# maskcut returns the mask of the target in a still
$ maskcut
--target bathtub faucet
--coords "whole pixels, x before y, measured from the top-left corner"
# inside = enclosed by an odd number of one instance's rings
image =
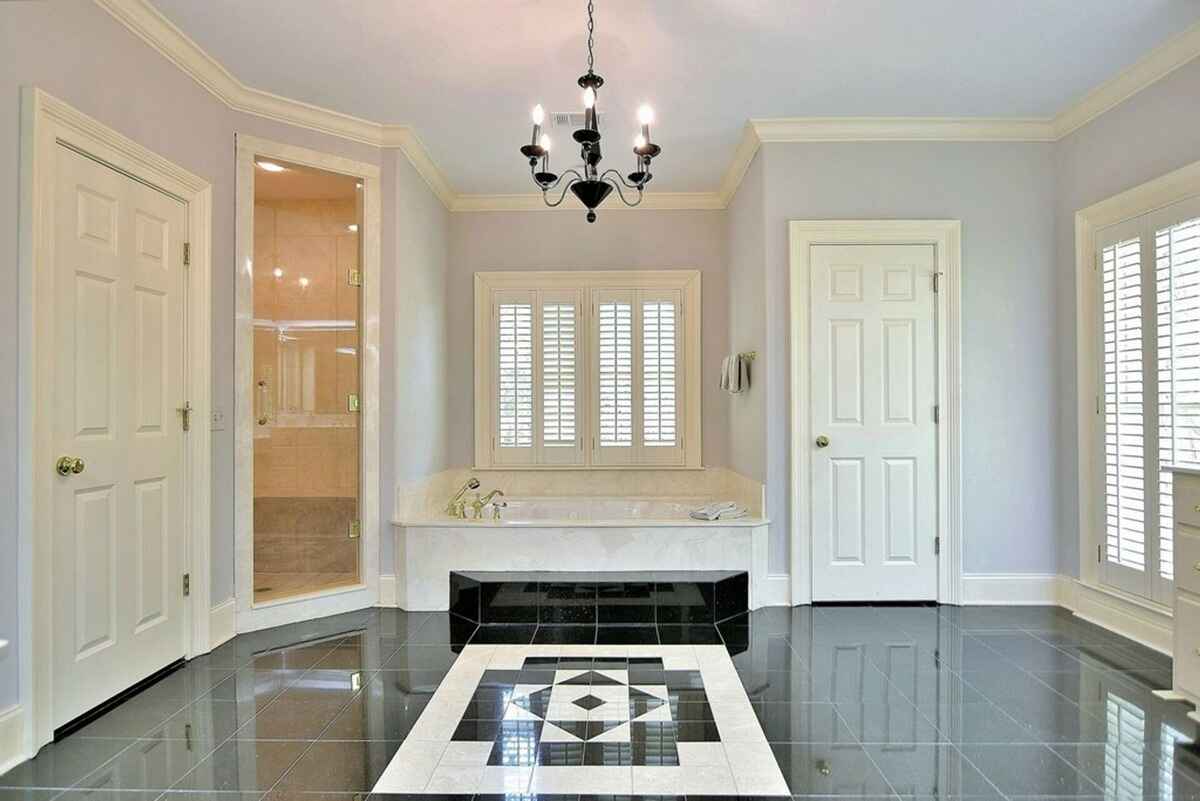
[[[477,478],[471,477],[457,492],[448,502],[445,510],[448,515],[453,518],[462,519],[466,518],[464,506],[466,505],[461,501],[464,494],[469,490],[477,490],[481,484]]]
[[[477,492],[475,498],[471,505],[474,512],[474,519],[481,519],[483,509],[492,501],[495,496],[505,497],[505,495],[500,489],[494,489],[485,496],[481,498]],[[495,518],[498,519],[498,514]]]

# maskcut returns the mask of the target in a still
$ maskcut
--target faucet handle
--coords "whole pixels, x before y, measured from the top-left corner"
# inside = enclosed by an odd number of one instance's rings
[[[507,502],[503,501],[494,501],[492,504],[492,515],[494,520],[501,520],[501,509],[507,507]]]

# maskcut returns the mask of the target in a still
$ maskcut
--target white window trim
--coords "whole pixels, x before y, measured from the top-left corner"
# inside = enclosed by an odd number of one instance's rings
[[[1200,196],[1200,162],[1196,162],[1076,212],[1075,225],[1077,441],[1078,521],[1080,552],[1080,583],[1090,589],[1124,600],[1131,600],[1130,595],[1102,582],[1098,550],[1104,539],[1103,511],[1104,491],[1103,415],[1097,412],[1098,397],[1103,393],[1101,368],[1103,342],[1095,333],[1100,330],[1102,310],[1096,300],[1099,296],[1101,276],[1095,268],[1096,236],[1101,230],[1176,203]],[[1172,614],[1170,606],[1138,598],[1138,604],[1168,616]]]
[[[475,274],[474,400],[475,469],[536,470],[604,469],[609,470],[649,469],[701,469],[701,273],[693,269],[661,270],[565,271],[522,271],[480,272]],[[682,378],[679,393],[681,404],[679,424],[683,443],[681,458],[674,463],[596,464],[592,442],[597,417],[595,409],[592,340],[593,311],[591,307],[594,290],[678,291],[682,300],[679,374]],[[491,398],[495,380],[492,354],[495,344],[491,335],[494,293],[518,291],[541,293],[579,291],[581,298],[581,315],[576,325],[581,357],[577,365],[579,416],[578,434],[583,438],[581,462],[570,464],[501,464],[494,461],[492,444],[496,431]],[[535,392],[540,390],[535,379]]]

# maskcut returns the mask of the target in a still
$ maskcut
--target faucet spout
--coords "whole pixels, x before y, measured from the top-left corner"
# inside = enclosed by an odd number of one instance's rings
[[[494,489],[482,498],[481,499],[482,504],[486,506],[496,496],[505,497],[505,493],[498,489]]]
[[[452,517],[463,517],[465,516],[461,509],[459,502],[467,491],[479,489],[480,484],[479,480],[471,476],[448,502],[446,508],[447,514]]]

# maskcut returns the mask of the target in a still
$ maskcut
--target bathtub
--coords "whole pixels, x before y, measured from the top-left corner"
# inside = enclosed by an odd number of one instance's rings
[[[453,570],[505,571],[586,571],[597,572],[707,570],[744,570],[750,573],[750,608],[762,605],[764,581],[767,575],[767,520],[757,516],[718,521],[697,521],[688,517],[689,510],[712,501],[706,498],[569,497],[513,497],[496,521],[486,509],[484,519],[457,520],[443,514],[431,513],[393,522],[395,541],[395,601],[405,610],[442,611],[449,608],[449,573]]]

